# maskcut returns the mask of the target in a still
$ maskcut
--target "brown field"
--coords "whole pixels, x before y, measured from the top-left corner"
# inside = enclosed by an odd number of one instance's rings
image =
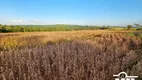
[[[87,31],[80,31],[48,32],[35,32],[15,33],[0,33],[0,80],[114,80],[113,74],[117,74],[122,71],[124,71],[128,73],[128,75],[135,75],[140,77],[136,80],[142,80],[142,38],[138,36],[142,33],[142,32],[128,31],[108,31],[100,30],[92,31],[94,30],[89,31],[85,30]],[[130,32],[136,34],[133,36],[129,36]]]

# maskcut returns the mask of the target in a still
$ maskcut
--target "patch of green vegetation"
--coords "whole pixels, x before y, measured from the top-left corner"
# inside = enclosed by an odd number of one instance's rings
[[[140,32],[131,32],[127,34],[128,36],[133,37],[138,37],[142,39],[142,33]]]
[[[50,25],[1,25],[0,23],[0,32],[34,32],[49,31],[70,31],[85,30],[139,30],[138,28],[134,28],[132,25],[128,25],[127,27],[111,26],[95,26],[83,25],[85,26],[81,25],[68,25],[64,24]]]
[[[136,35],[132,32],[131,32],[127,34],[129,35],[127,36],[133,37]]]
[[[74,25],[63,25],[59,24],[61,25],[0,25],[0,32],[33,32],[48,31],[66,31],[81,30],[99,30],[97,29],[102,30],[107,29],[111,29],[111,27],[109,26],[90,26],[84,25],[86,26]]]
[[[142,33],[138,35],[140,36],[138,37],[142,38]]]
[[[126,30],[124,28],[120,27],[118,28],[112,28],[112,30]]]

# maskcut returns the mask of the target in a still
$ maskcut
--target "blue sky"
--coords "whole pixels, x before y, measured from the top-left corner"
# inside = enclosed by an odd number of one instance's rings
[[[88,25],[124,25],[137,23],[142,24],[142,0],[0,0],[0,24],[44,24],[42,25],[49,24],[69,24]]]

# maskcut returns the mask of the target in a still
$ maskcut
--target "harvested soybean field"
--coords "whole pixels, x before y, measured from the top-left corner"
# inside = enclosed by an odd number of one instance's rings
[[[134,75],[139,76],[137,80],[142,80],[142,32],[132,31],[118,31],[98,30],[86,30],[82,31],[68,31],[46,32],[42,32],[8,33],[0,33],[0,80],[114,80],[113,74],[119,74],[117,73],[124,71],[128,73],[128,75]]]

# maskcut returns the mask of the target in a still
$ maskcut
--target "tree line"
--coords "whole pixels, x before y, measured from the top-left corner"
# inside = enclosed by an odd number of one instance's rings
[[[74,25],[1,25],[0,23],[0,32],[32,32],[47,31],[66,31],[81,30],[104,30],[105,29],[114,30],[114,28],[121,28],[118,26],[92,26],[84,25],[86,26]],[[123,27],[123,29],[128,30],[134,29],[133,28],[133,26],[131,25],[126,26],[128,27]],[[136,30],[142,30],[142,26],[138,24],[134,24],[137,26]]]

